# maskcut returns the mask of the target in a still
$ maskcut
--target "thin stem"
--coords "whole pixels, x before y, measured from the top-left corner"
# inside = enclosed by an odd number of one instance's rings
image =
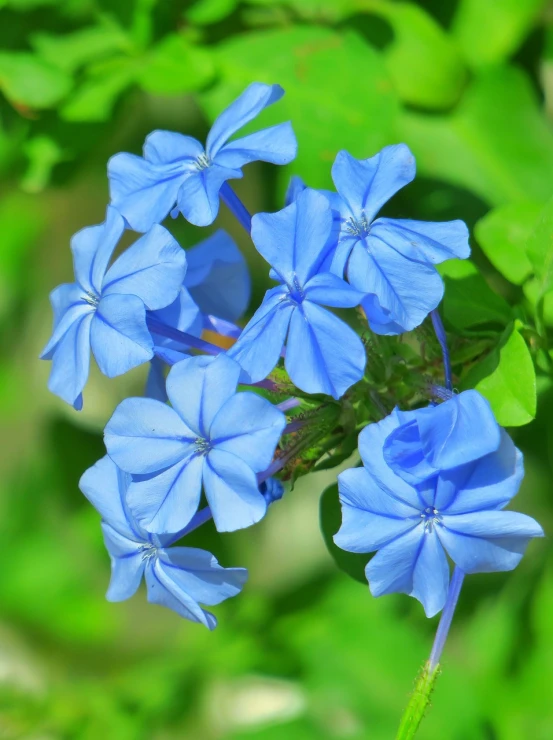
[[[445,606],[442,613],[429,659],[429,671],[434,671],[438,666],[450,628],[459,597],[465,574],[457,565],[454,569],[449,588]]]
[[[446,332],[437,308],[431,312],[431,316],[434,330],[442,350],[444,370],[446,387],[449,391],[453,391],[450,357],[447,342]]]
[[[225,182],[220,190],[220,195],[223,201],[249,235],[251,232],[251,216],[249,212],[232,188],[228,182]]]
[[[299,406],[301,403],[300,399],[292,397],[283,401],[276,405],[276,409],[277,408],[284,413]]]
[[[149,331],[155,334],[174,340],[192,348],[206,353],[212,355],[219,355],[223,350],[218,346],[187,333],[165,324],[158,319],[147,312],[146,321]]]

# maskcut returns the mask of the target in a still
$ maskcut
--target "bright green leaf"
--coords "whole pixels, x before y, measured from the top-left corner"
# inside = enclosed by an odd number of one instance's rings
[[[531,201],[520,201],[495,208],[477,223],[475,227],[475,235],[483,251],[498,271],[514,284],[521,285],[532,272],[532,266],[526,254],[526,242],[541,212],[541,204]]]
[[[345,551],[339,548],[334,542],[333,537],[340,528],[341,524],[341,509],[338,494],[338,485],[334,484],[325,489],[321,496],[319,510],[321,531],[328,551],[338,567],[359,582],[366,584],[365,567],[370,558],[369,554],[358,554]]]
[[[312,187],[330,186],[330,168],[338,151],[345,148],[357,157],[370,157],[384,145],[395,141],[394,124],[399,109],[398,101],[381,55],[364,42],[361,36],[352,31],[338,33],[321,27],[300,26],[281,30],[259,31],[232,38],[215,49],[216,59],[220,66],[221,82],[212,90],[200,97],[211,121],[254,80],[270,83],[279,82],[287,92],[283,99],[268,109],[255,121],[250,130],[292,119],[299,144],[298,156],[293,165],[293,170],[302,173]]]
[[[475,68],[504,61],[516,50],[535,22],[541,9],[546,4],[546,0],[460,0],[454,21],[452,31],[468,63]]]
[[[73,72],[83,65],[122,50],[128,46],[128,40],[122,31],[116,26],[93,26],[85,28],[63,35],[54,35],[42,32],[34,34],[31,38],[31,42],[40,57],[53,66],[56,66],[68,72]]]
[[[505,331],[496,349],[487,357],[471,369],[463,381],[463,388],[475,388],[490,402],[498,423],[503,426],[520,426],[528,423],[536,417],[536,380],[534,366],[530,352],[524,339],[515,326],[511,325]]]
[[[533,267],[540,286],[540,292],[542,295],[549,291],[553,286],[553,199],[551,199],[542,210],[535,226],[528,239],[526,246],[526,253]]]
[[[214,74],[214,65],[210,54],[206,51],[187,42],[185,38],[177,34],[166,36],[161,43],[153,49],[146,59],[137,77],[137,81],[147,92],[163,95],[175,95],[200,89],[208,83]]]
[[[535,312],[539,299],[543,297],[543,319],[548,326],[553,326],[553,292],[549,292],[542,296],[541,293],[541,284],[536,278],[532,278],[525,283],[523,287],[523,291],[525,296],[532,306]]]
[[[487,72],[474,79],[454,113],[449,116],[429,116],[405,110],[400,120],[401,139],[410,145],[416,155],[420,174],[440,179],[457,186],[468,188],[492,205],[527,199],[544,202],[552,194],[551,174],[553,170],[553,133],[543,114],[532,83],[519,68],[498,68]]]
[[[238,4],[238,0],[199,0],[185,11],[185,17],[190,23],[198,25],[207,25],[222,20],[232,13]]]
[[[0,90],[16,107],[21,106],[38,109],[51,107],[66,96],[72,85],[72,78],[61,70],[36,56],[26,53],[6,53],[0,53]]]
[[[444,279],[445,285],[445,293],[443,301],[443,310],[446,320],[458,329],[462,330],[483,324],[492,323],[506,325],[512,318],[511,309],[504,299],[494,292],[488,285],[484,278],[473,263],[467,260],[450,260],[439,267],[440,273]]]
[[[121,94],[133,83],[136,73],[136,62],[122,57],[113,60],[95,69],[67,101],[60,111],[60,115],[63,119],[74,122],[95,121],[105,121],[109,118],[116,103]]]
[[[21,188],[28,193],[39,193],[49,184],[51,173],[56,164],[67,159],[67,153],[60,147],[59,143],[50,137],[46,136],[38,136],[31,139],[24,144],[23,150],[29,162],[28,167],[20,182]]]

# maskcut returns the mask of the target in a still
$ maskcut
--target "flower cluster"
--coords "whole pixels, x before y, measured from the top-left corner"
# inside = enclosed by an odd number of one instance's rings
[[[176,544],[211,517],[220,533],[248,527],[260,521],[283,492],[280,478],[291,464],[307,472],[323,454],[342,448],[360,427],[359,450],[365,466],[339,475],[343,522],[335,542],[354,552],[378,551],[366,569],[373,595],[402,590],[419,598],[430,616],[444,607],[449,575],[445,551],[464,572],[513,569],[529,539],[543,533],[530,518],[501,510],[517,490],[522,474],[522,459],[505,432],[499,429],[485,400],[473,390],[419,410],[398,411],[375,424],[360,399],[375,392],[365,374],[367,344],[353,326],[361,313],[367,332],[395,336],[419,326],[438,305],[445,289],[434,265],[447,259],[469,257],[468,230],[463,222],[431,223],[376,217],[386,201],[415,177],[415,159],[405,144],[390,146],[365,161],[340,151],[331,170],[336,192],[311,189],[294,177],[282,211],[250,215],[227,182],[243,176],[242,167],[255,160],[284,165],[295,158],[297,143],[289,122],[233,140],[233,135],[284,94],[280,86],[254,83],[216,119],[205,144],[177,132],[155,131],[146,138],[143,157],[120,152],[107,165],[111,197],[104,223],[78,231],[72,240],[75,282],[57,287],[51,295],[55,327],[41,357],[53,361],[49,389],[80,410],[92,353],[102,373],[111,378],[149,361],[145,397],[125,399],[104,428],[107,455],[84,473],[79,487],[99,512],[113,571],[107,598],[115,601],[131,597],[144,576],[149,600],[213,629],[216,618],[204,609],[240,592],[247,578],[244,568],[222,568],[211,553]],[[246,229],[275,283],[243,329],[238,326],[250,302],[250,284],[246,263],[234,241],[220,229],[185,253],[160,221],[180,214],[197,226],[213,224],[221,198]],[[110,265],[113,253],[126,228],[143,234]],[[354,309],[358,311],[339,316],[332,309]],[[425,400],[413,396],[413,408]]]

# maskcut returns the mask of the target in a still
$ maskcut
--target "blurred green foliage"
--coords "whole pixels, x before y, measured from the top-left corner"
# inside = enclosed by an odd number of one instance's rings
[[[69,238],[79,228],[102,220],[107,197],[105,161],[118,150],[139,151],[144,137],[153,128],[176,129],[202,138],[214,116],[251,81],[279,82],[288,93],[256,126],[292,118],[300,146],[298,159],[285,170],[252,164],[236,187],[252,211],[280,209],[288,178],[295,172],[316,188],[330,186],[330,166],[339,148],[365,158],[387,144],[405,140],[417,157],[419,178],[386,207],[387,215],[435,220],[463,217],[474,232],[472,261],[443,265],[446,295],[442,311],[450,334],[456,386],[480,388],[525,453],[527,475],[515,505],[552,530],[553,358],[548,342],[553,322],[553,7],[545,0],[287,0],[0,0],[0,406],[1,410],[0,509],[5,566],[0,579],[0,737],[10,740],[224,738],[235,740],[383,739],[392,737],[418,669],[427,656],[436,622],[404,596],[372,600],[365,586],[341,573],[329,556],[319,529],[319,495],[335,481],[336,468],[303,478],[255,529],[221,537],[208,527],[193,536],[226,564],[249,566],[252,578],[243,595],[217,609],[220,625],[213,635],[145,602],[143,592],[122,606],[103,601],[109,570],[96,515],[77,490],[79,475],[103,453],[101,430],[118,400],[141,389],[143,369],[111,383],[93,372],[80,415],[46,393],[47,366],[36,359],[49,331],[48,290],[71,277]],[[534,544],[516,573],[467,578],[430,712],[420,732],[421,739],[548,740],[553,737],[553,550],[547,539]],[[254,282],[253,308],[268,284],[264,264],[225,212],[220,223],[235,234],[250,261]],[[179,220],[170,227],[185,247],[205,234]],[[339,517],[329,488],[322,508],[327,540]],[[359,577],[362,563],[347,556],[338,564]],[[409,352],[408,340],[394,359],[399,373]],[[348,441],[321,469],[349,455]],[[423,327],[420,341],[433,344]]]

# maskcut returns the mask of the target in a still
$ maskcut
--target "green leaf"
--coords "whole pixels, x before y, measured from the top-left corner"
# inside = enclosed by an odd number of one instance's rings
[[[61,70],[36,56],[26,53],[6,53],[0,53],[0,90],[13,105],[39,109],[52,107],[67,95],[72,85],[72,78]]]
[[[495,208],[475,224],[475,235],[483,251],[498,271],[514,284],[521,285],[532,274],[533,268],[526,254],[525,246],[529,236],[541,212],[541,204],[533,201],[520,201]]]
[[[152,51],[147,57],[141,70],[137,76],[137,81],[147,92],[163,95],[173,95],[198,90],[205,86],[212,78],[214,74],[214,65],[210,54],[201,48],[193,46],[182,35],[174,34],[166,37]]]
[[[467,260],[449,260],[438,268],[445,282],[445,292],[443,302],[443,310],[445,319],[458,329],[462,330],[483,324],[492,323],[506,325],[512,318],[512,313],[508,303],[491,289],[475,265]]]
[[[490,402],[498,423],[503,426],[521,426],[534,420],[536,412],[536,378],[532,357],[524,339],[514,323],[506,329],[501,338],[498,346],[483,360],[472,368],[463,380],[463,389],[475,388]]]
[[[29,162],[28,167],[20,182],[21,189],[29,193],[37,193],[42,191],[49,183],[52,171],[56,164],[67,159],[68,157],[67,153],[60,147],[59,143],[50,137],[44,135],[33,138],[26,142],[22,148]]]
[[[190,23],[198,25],[208,25],[222,20],[232,13],[238,4],[238,0],[199,0],[185,11],[185,17]]]
[[[312,187],[330,187],[330,168],[338,151],[345,148],[357,157],[367,157],[377,152],[382,146],[395,140],[394,123],[400,106],[381,55],[365,43],[361,36],[352,31],[336,32],[321,27],[300,26],[282,30],[258,31],[235,37],[214,49],[220,69],[220,83],[200,98],[211,121],[254,80],[270,83],[279,82],[287,92],[282,100],[265,111],[248,130],[257,130],[265,126],[292,119],[299,144],[298,156],[293,165],[294,170],[304,175]]]
[[[124,33],[115,25],[108,25],[104,26],[91,26],[63,35],[54,35],[42,32],[31,35],[31,44],[41,58],[50,64],[68,72],[74,72],[81,66],[126,49],[129,43]]]
[[[325,489],[321,496],[319,510],[321,531],[327,548],[337,567],[345,572],[356,580],[366,585],[365,568],[370,556],[369,554],[358,554],[345,551],[339,548],[333,541],[333,537],[341,526],[341,509],[338,494],[338,485],[334,484]]]
[[[553,199],[551,199],[542,210],[536,224],[529,237],[526,246],[526,253],[532,265],[540,287],[540,296],[549,291],[553,286]]]
[[[502,62],[515,51],[536,21],[540,11],[546,4],[546,0],[460,0],[452,28],[453,34],[468,63],[475,68]]]
[[[523,287],[524,295],[531,304],[534,311],[535,311],[538,303],[541,298],[543,298],[543,319],[548,326],[553,326],[553,292],[549,292],[544,295],[541,294],[541,284],[536,278],[532,278],[525,283]]]
[[[120,57],[94,68],[82,84],[67,101],[60,111],[60,116],[67,121],[78,122],[95,122],[108,120],[119,97],[134,81],[136,73],[136,60]]]
[[[384,2],[377,0],[366,4],[367,10],[386,19],[392,26],[394,33],[394,39],[384,52],[387,66],[397,91],[401,99],[410,104],[436,109],[447,108],[456,102],[460,95],[465,82],[466,73],[462,59],[455,45],[435,20],[419,6],[409,3]]]
[[[532,83],[523,71],[513,68],[497,68],[475,77],[452,116],[430,116],[405,110],[400,120],[400,138],[410,145],[417,157],[419,173],[471,190],[487,202],[495,206],[510,201],[529,200],[546,201],[551,195],[551,173],[553,169],[553,133],[543,114]]]

